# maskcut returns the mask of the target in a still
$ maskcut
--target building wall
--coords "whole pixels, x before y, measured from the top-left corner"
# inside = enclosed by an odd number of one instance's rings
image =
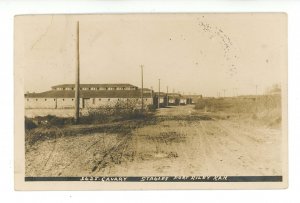
[[[180,99],[180,104],[187,104],[187,100],[185,99]]]
[[[90,98],[88,102],[88,105],[85,106],[88,108],[94,108],[109,107],[113,107],[118,104],[120,104],[120,106],[137,106],[137,107],[141,106],[142,101],[141,98]],[[151,98],[144,98],[144,104],[145,106],[154,104],[153,103],[153,99]]]
[[[56,107],[56,99],[52,98],[25,98],[25,108],[28,109],[43,109],[41,108],[50,109],[55,109]]]
[[[170,97],[168,102],[172,104],[175,104],[175,99],[171,98]]]
[[[75,104],[74,98],[25,98],[25,109],[63,109],[74,108],[74,102]],[[82,99],[80,99],[80,108],[82,108]]]
[[[69,109],[74,108],[74,102],[75,104],[74,98],[25,98],[25,109]],[[83,101],[84,103],[84,108],[93,108],[108,107],[112,107],[119,103],[121,104],[119,105],[135,105],[136,107],[140,107],[141,105],[141,98],[89,98],[85,99],[80,98],[80,108],[83,108]],[[144,98],[144,104],[145,106],[154,104],[153,103],[153,99],[151,98]]]

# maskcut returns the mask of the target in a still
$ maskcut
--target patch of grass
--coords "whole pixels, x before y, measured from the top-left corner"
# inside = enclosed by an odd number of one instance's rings
[[[281,99],[280,95],[262,95],[264,96],[252,97],[244,97],[224,98],[216,99],[218,98],[203,99],[198,101],[195,105],[195,109],[204,110],[210,112],[220,112],[218,111],[237,113],[255,113],[267,110],[280,109],[281,109]]]
[[[74,125],[60,126],[41,125],[38,127],[25,131],[25,142],[30,146],[34,144],[42,141],[56,139],[61,137],[80,136],[86,136],[95,133],[119,134],[123,135],[127,135],[131,133],[134,129],[142,127],[146,125],[150,125],[156,123],[155,119],[152,119],[154,114],[143,114],[142,119],[128,119],[105,123],[85,124]]]
[[[223,119],[235,118],[238,116],[239,119],[245,119],[250,121],[255,121],[262,124],[273,127],[277,126],[281,124],[281,95],[262,95],[256,97],[252,96],[248,96],[228,98],[218,98],[203,99],[198,101],[195,105],[195,109],[205,112],[213,113],[214,118]]]
[[[153,141],[159,143],[163,143],[167,144],[184,142],[186,140],[186,136],[187,135],[183,134],[173,131],[169,131],[171,132],[162,132],[158,135],[154,136],[153,135],[151,136],[149,135],[145,137],[148,140]]]
[[[46,115],[48,116],[38,116],[34,118],[31,118],[25,117],[25,130],[31,130],[38,127],[53,126],[60,126],[69,125],[74,123],[74,119],[72,118],[64,118],[51,115]]]
[[[144,120],[148,118],[152,115],[156,108],[152,105],[148,105],[144,110],[139,109],[136,103],[132,102],[130,103],[119,101],[113,106],[106,106],[101,108],[97,108],[89,109],[88,113],[86,116],[82,116],[80,120],[80,123],[86,124],[99,123],[111,122],[115,121],[128,120]]]
[[[189,115],[173,116],[162,116],[157,118],[157,119],[159,122],[168,121],[185,121],[189,122],[200,121],[205,121],[213,119],[210,117],[212,116],[204,115],[200,115],[196,114],[194,115]]]

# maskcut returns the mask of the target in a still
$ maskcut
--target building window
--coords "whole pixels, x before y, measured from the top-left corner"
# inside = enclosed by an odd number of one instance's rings
[[[120,101],[119,97],[118,100],[119,101]]]
[[[108,87],[104,88],[107,90],[108,90]]]
[[[74,99],[71,100],[74,101]]]
[[[101,101],[101,98],[99,98],[99,101]]]
[[[44,100],[47,101],[47,99]]]
[[[38,99],[35,100],[38,101]]]
[[[26,100],[29,101],[29,99]]]
[[[56,99],[53,100],[56,101]]]
[[[64,101],[64,99],[61,100]]]
[[[145,99],[146,101],[148,100],[146,99]]]
[[[107,100],[110,101],[110,99]]]
[[[94,97],[92,101],[93,103],[94,105],[95,103],[95,99]]]

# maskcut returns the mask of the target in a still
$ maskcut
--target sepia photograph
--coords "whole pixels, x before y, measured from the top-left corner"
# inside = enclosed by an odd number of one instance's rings
[[[154,14],[21,15],[15,16],[14,33],[15,101],[16,122],[15,139],[15,176],[18,189],[156,189],[199,189],[286,188],[288,180],[287,159],[287,15],[283,13],[168,13]]]

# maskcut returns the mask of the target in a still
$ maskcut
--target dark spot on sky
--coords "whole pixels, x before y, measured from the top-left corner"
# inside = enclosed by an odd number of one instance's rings
[[[270,60],[266,59],[266,63],[269,63],[269,61]]]
[[[172,40],[170,37],[169,40]]]

